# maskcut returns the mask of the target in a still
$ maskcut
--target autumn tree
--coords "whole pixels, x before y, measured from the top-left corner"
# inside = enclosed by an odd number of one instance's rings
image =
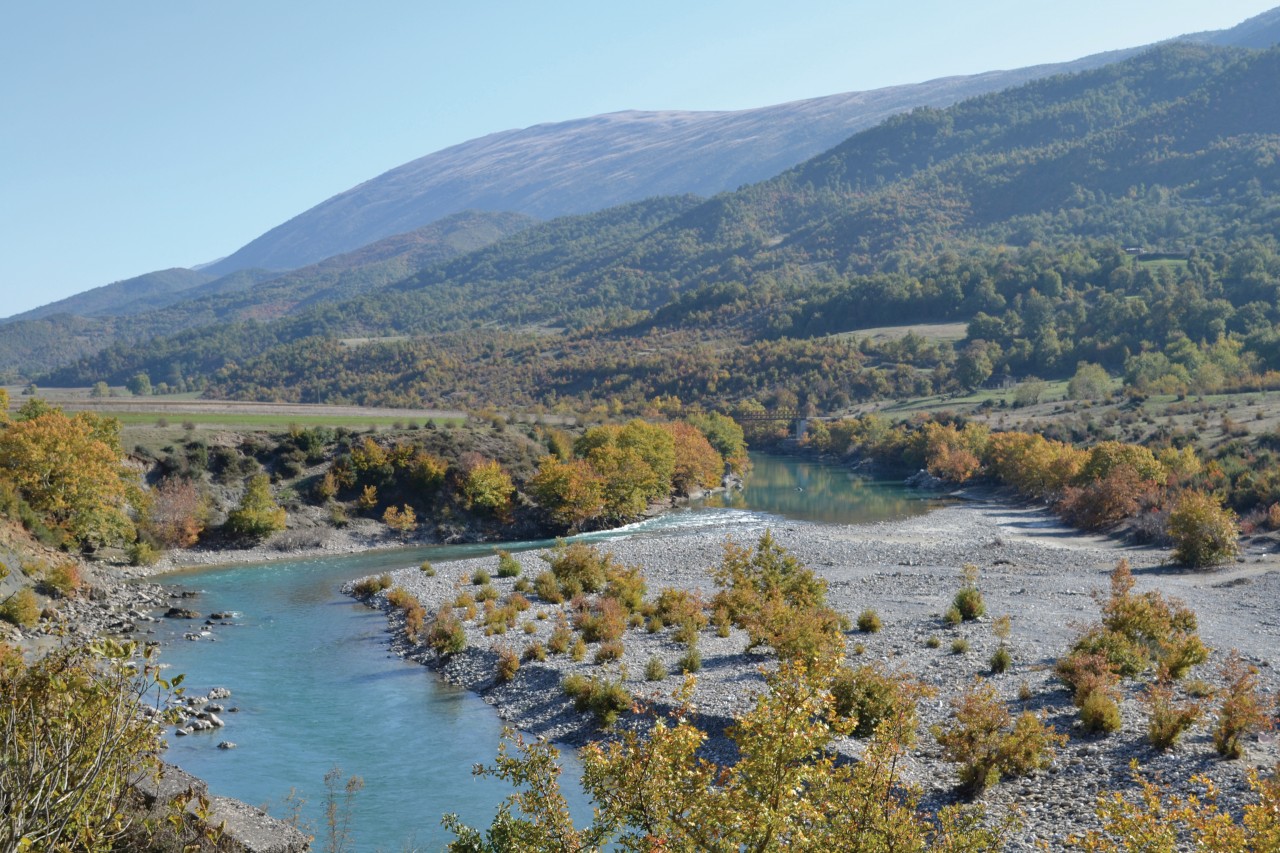
[[[496,460],[474,457],[463,460],[464,468],[459,490],[465,506],[469,509],[477,509],[497,515],[502,515],[509,510],[515,489],[512,479]]]
[[[555,522],[572,531],[580,530],[589,522],[600,517],[605,509],[604,481],[587,460],[579,459],[563,460],[555,455],[549,455],[540,460],[538,471],[528,483],[528,490]]]
[[[413,509],[406,504],[402,507],[388,506],[383,515],[383,522],[403,540],[414,530],[417,524],[417,518]]]
[[[128,508],[142,504],[143,497],[136,479],[122,463],[118,421],[87,412],[69,416],[57,408],[47,408],[35,416],[17,419],[0,428],[0,478],[13,484],[24,500],[45,519],[46,524],[64,531],[70,540],[85,547],[131,539],[134,532]]]
[[[198,487],[190,481],[182,478],[167,478],[152,490],[152,498],[142,521],[142,527],[145,534],[154,539],[156,544],[164,548],[186,548],[195,544],[204,528],[207,507]]]
[[[733,418],[713,412],[690,416],[688,421],[703,432],[709,442],[720,454],[731,472],[741,475],[746,473],[750,466],[745,435],[742,427]]]
[[[672,487],[677,493],[687,494],[696,489],[714,488],[720,485],[724,472],[725,463],[723,458],[698,428],[686,422],[670,422],[659,425],[671,436],[674,456]]]
[[[264,537],[285,528],[287,518],[286,511],[276,503],[271,493],[269,478],[264,474],[259,474],[249,480],[239,506],[229,514],[225,527],[235,535],[256,538]]]

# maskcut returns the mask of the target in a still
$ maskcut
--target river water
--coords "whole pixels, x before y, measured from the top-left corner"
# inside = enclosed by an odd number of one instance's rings
[[[207,780],[214,794],[235,797],[285,817],[291,789],[307,801],[301,815],[321,838],[313,847],[323,851],[324,775],[334,767],[363,779],[365,788],[356,795],[351,849],[361,851],[438,850],[452,837],[439,826],[442,814],[454,811],[473,826],[486,826],[509,788],[496,780],[473,777],[472,766],[493,761],[502,727],[494,711],[475,695],[440,682],[428,669],[388,655],[385,616],[338,593],[344,581],[383,570],[492,554],[493,543],[480,546],[436,546],[175,573],[159,579],[201,593],[193,606],[202,612],[235,611],[236,626],[214,628],[215,640],[188,642],[171,633],[162,657],[170,673],[185,673],[187,690],[200,693],[216,685],[232,689],[225,729],[170,739],[168,760]],[[687,530],[759,528],[788,518],[849,525],[923,513],[934,506],[898,486],[861,480],[840,467],[753,454],[754,470],[744,491],[590,538],[601,541],[621,536],[676,535]],[[565,753],[566,787],[576,819],[585,824],[591,808],[575,790],[578,771],[572,755]],[[507,548],[539,547],[550,543],[506,543]],[[224,739],[238,744],[232,751],[215,748]],[[166,623],[165,632],[192,627]]]

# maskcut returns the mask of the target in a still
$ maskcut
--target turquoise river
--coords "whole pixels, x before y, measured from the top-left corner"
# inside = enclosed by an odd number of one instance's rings
[[[323,830],[324,775],[333,768],[362,777],[365,788],[356,795],[351,849],[363,851],[439,850],[452,837],[439,826],[442,814],[454,811],[472,825],[487,825],[498,802],[511,791],[497,780],[473,777],[471,767],[494,757],[502,726],[493,710],[473,694],[444,684],[427,669],[389,655],[384,615],[341,595],[338,588],[350,579],[383,570],[492,554],[493,543],[480,546],[441,546],[374,551],[354,555],[205,569],[167,575],[157,580],[200,592],[195,607],[202,612],[235,611],[235,626],[215,629],[216,641],[189,642],[166,632],[163,659],[171,673],[184,673],[189,691],[225,686],[233,690],[224,730],[171,739],[167,759],[206,779],[214,793],[268,806],[272,814],[285,816],[290,789],[306,800],[301,816],[318,835]],[[839,467],[757,454],[747,487],[730,498],[675,511],[618,531],[590,536],[598,541],[623,536],[668,536],[710,529],[742,534],[790,519],[843,524],[861,523],[922,513],[933,506],[895,485],[868,482]],[[591,809],[576,792],[577,767],[566,752],[566,783],[577,819],[587,820]],[[550,543],[504,543],[506,548],[532,548]],[[236,742],[234,751],[215,748],[222,739]]]

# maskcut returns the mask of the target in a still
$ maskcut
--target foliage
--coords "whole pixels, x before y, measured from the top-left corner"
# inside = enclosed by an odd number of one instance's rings
[[[22,587],[0,603],[0,619],[22,628],[30,628],[37,624],[40,614],[40,607],[35,595],[30,587]]]
[[[406,504],[399,508],[392,506],[387,507],[383,515],[383,521],[390,530],[394,532],[402,539],[406,538],[417,527],[417,518],[413,508]]]
[[[496,460],[482,459],[474,461],[465,471],[459,490],[466,507],[479,509],[500,516],[509,510],[515,487],[510,476]]]
[[[877,612],[872,609],[867,609],[860,614],[857,620],[857,626],[859,631],[865,633],[875,633],[880,631],[882,627],[882,622]]]
[[[225,528],[235,535],[253,538],[260,538],[285,528],[287,517],[286,511],[276,503],[271,493],[269,478],[263,473],[251,478],[246,485],[244,494],[237,508],[229,513]]]
[[[569,675],[562,682],[562,688],[567,696],[573,699],[577,711],[592,711],[598,724],[603,727],[612,726],[621,713],[631,710],[633,703],[632,698],[620,681],[611,680],[603,676],[593,676],[589,679],[579,675]]]
[[[957,772],[963,790],[974,795],[998,782],[1003,775],[1018,776],[1046,766],[1052,761],[1055,746],[1060,746],[1067,741],[1032,713],[1026,711],[1014,721],[992,686],[984,681],[978,680],[968,686],[962,695],[952,700],[954,722],[948,727],[934,726],[932,732],[942,747],[945,758],[959,765]]]
[[[141,506],[144,501],[135,478],[123,465],[119,438],[119,422],[85,412],[70,417],[58,409],[48,409],[32,417],[23,417],[0,425],[0,481],[7,481],[47,526],[61,529],[75,542],[88,547],[131,539],[134,529],[128,513],[130,506]]]
[[[931,693],[926,687],[906,676],[890,674],[879,665],[869,664],[855,667],[843,666],[834,674],[830,688],[836,713],[842,717],[850,719],[853,725],[851,733],[858,738],[868,738],[875,734],[880,724],[886,720],[898,727],[898,736],[903,737],[906,745],[913,743],[918,701]]]
[[[0,763],[0,848],[8,849],[109,851],[133,830],[137,816],[131,805],[133,779],[156,772],[163,743],[159,726],[143,711],[159,702],[158,690],[167,689],[150,657],[137,658],[135,646],[102,641],[94,644],[59,648],[30,665],[8,658],[0,668],[0,751],[7,759]]]
[[[1247,664],[1234,649],[1223,665],[1221,674],[1225,684],[1213,731],[1214,746],[1218,753],[1226,758],[1237,759],[1243,756],[1244,750],[1243,737],[1270,726],[1271,720],[1268,707],[1259,690],[1257,668]]]
[[[152,496],[140,526],[144,534],[155,541],[162,548],[187,548],[195,544],[204,528],[208,512],[207,504],[198,487],[188,479],[172,477],[165,479],[152,490]]]
[[[1239,550],[1238,538],[1239,532],[1234,513],[1222,507],[1218,500],[1201,492],[1185,491],[1169,513],[1168,532],[1174,543],[1174,558],[1182,564],[1194,567],[1210,566],[1225,562],[1235,557]]]
[[[1202,709],[1198,703],[1192,702],[1179,704],[1174,701],[1173,691],[1167,683],[1157,681],[1151,683],[1141,697],[1149,715],[1148,730],[1148,740],[1157,750],[1164,751],[1173,747],[1184,733],[1197,722],[1202,714]]]
[[[1096,733],[1111,733],[1119,730],[1122,724],[1120,709],[1114,697],[1105,691],[1099,690],[1089,692],[1080,706],[1080,719],[1086,731]]]
[[[1136,772],[1136,761],[1134,775],[1140,789],[1137,803],[1117,793],[1098,797],[1096,810],[1104,828],[1069,840],[1073,847],[1094,853],[1174,853],[1186,849],[1260,853],[1280,849],[1280,778],[1273,776],[1262,780],[1255,770],[1248,773],[1248,785],[1259,799],[1245,804],[1237,820],[1235,807],[1228,810],[1219,805],[1219,789],[1209,777],[1197,776],[1190,780],[1201,793],[1188,796],[1168,793]]]
[[[957,592],[953,600],[953,605],[963,621],[975,621],[986,613],[985,603],[981,593],[976,584],[978,573],[978,567],[973,564],[965,564],[962,568],[962,575],[966,584]]]
[[[439,654],[444,655],[456,654],[464,650],[467,642],[465,628],[462,623],[453,612],[451,608],[443,607],[437,613],[428,629],[427,636],[427,644]]]
[[[595,822],[584,830],[573,829],[555,783],[555,753],[548,745],[515,742],[523,757],[514,759],[503,746],[497,767],[487,771],[521,786],[500,812],[486,835],[462,827],[455,819],[448,825],[461,836],[453,850],[498,851],[502,840],[521,838],[528,849],[586,850],[612,839],[621,850],[879,850],[951,852],[997,850],[1006,825],[983,827],[981,809],[948,807],[935,817],[918,810],[919,794],[899,777],[897,761],[903,753],[901,725],[883,724],[860,762],[839,762],[830,748],[849,724],[833,712],[828,688],[832,666],[791,663],[769,677],[769,689],[729,732],[738,748],[733,763],[719,764],[699,756],[707,735],[695,726],[690,708],[691,678],[678,698],[682,705],[669,719],[657,719],[646,738],[628,730],[612,743],[590,745],[584,752],[584,785],[596,806]]]
[[[666,667],[660,657],[654,656],[647,661],[645,669],[645,679],[651,681],[659,681],[665,679],[668,674]]]
[[[501,578],[510,578],[519,576],[521,572],[521,568],[519,563],[508,551],[497,549],[498,565],[497,575]]]
[[[506,646],[498,649],[495,676],[497,683],[505,683],[510,681],[514,678],[520,667],[520,659],[515,650]]]

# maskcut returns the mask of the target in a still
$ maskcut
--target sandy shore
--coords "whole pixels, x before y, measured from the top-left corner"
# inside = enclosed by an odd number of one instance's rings
[[[892,670],[910,673],[939,692],[920,707],[923,726],[948,719],[950,699],[975,677],[988,675],[988,661],[997,644],[989,617],[1011,616],[1013,668],[990,679],[1014,712],[1030,708],[1072,738],[1048,771],[1003,784],[983,797],[996,813],[1015,808],[1023,815],[1023,829],[1009,841],[1008,850],[1031,850],[1038,841],[1060,850],[1068,834],[1094,826],[1093,801],[1101,790],[1131,789],[1130,760],[1177,790],[1196,772],[1216,779],[1228,804],[1239,804],[1246,795],[1245,771],[1275,766],[1278,751],[1270,737],[1251,738],[1245,760],[1221,761],[1213,751],[1207,722],[1200,723],[1172,752],[1157,753],[1145,743],[1146,715],[1136,697],[1141,685],[1127,684],[1121,731],[1103,738],[1081,731],[1068,693],[1052,676],[1052,666],[1084,625],[1098,618],[1092,592],[1106,588],[1109,571],[1122,556],[1133,564],[1139,591],[1155,589],[1188,602],[1199,614],[1201,635],[1215,653],[1194,675],[1212,682],[1224,654],[1234,647],[1259,669],[1269,691],[1279,686],[1273,666],[1280,651],[1280,618],[1273,605],[1280,597],[1280,560],[1261,554],[1212,572],[1189,573],[1166,565],[1167,551],[1124,546],[1104,537],[1080,536],[1040,508],[979,499],[914,518],[859,527],[786,522],[772,529],[775,539],[829,581],[828,603],[854,619],[866,608],[876,609],[885,626],[880,633],[848,635],[854,661],[880,661]],[[684,651],[669,629],[650,635],[642,628],[627,631],[622,661],[593,665],[594,643],[580,664],[563,655],[524,664],[512,682],[497,685],[494,674],[498,649],[548,641],[559,609],[530,596],[534,602],[514,632],[486,637],[479,624],[468,624],[468,650],[446,659],[406,642],[392,613],[392,646],[396,652],[436,668],[445,678],[481,694],[506,720],[529,733],[572,744],[600,736],[587,716],[575,712],[558,685],[569,672],[620,676],[634,695],[648,697],[660,706],[681,681],[675,663]],[[721,559],[723,530],[628,537],[602,545],[624,563],[642,566],[651,596],[665,586],[713,591],[710,569]],[[698,640],[703,659],[695,700],[705,723],[714,730],[744,708],[761,685],[760,669],[772,660],[761,653],[745,654],[746,636],[736,630],[725,639],[707,629]],[[431,610],[456,597],[478,567],[488,570],[501,593],[510,593],[514,580],[496,578],[496,557],[440,564],[433,578],[412,567],[394,573],[394,583],[413,593]],[[953,801],[954,773],[927,732],[921,737],[906,773],[924,789],[927,808]],[[979,565],[989,618],[952,629],[940,618],[960,584],[959,566],[968,561]],[[645,663],[656,656],[672,674],[662,681],[644,681]],[[546,567],[537,552],[516,555],[530,579]],[[764,529],[735,528],[738,543],[751,545]],[[950,652],[955,639],[968,641],[967,654]],[[841,747],[856,755],[860,747],[851,741]]]

